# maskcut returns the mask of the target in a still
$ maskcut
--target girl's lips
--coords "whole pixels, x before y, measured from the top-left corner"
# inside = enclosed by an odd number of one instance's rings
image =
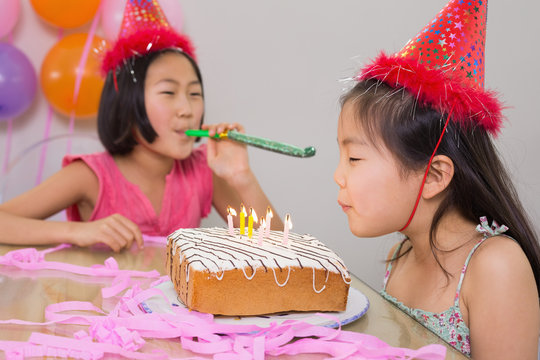
[[[186,135],[185,134],[185,130],[175,130],[175,133],[179,135],[181,138],[186,139],[189,137]]]
[[[339,201],[338,202],[338,203],[342,208],[343,211],[346,212],[352,207],[350,206],[349,206]]]

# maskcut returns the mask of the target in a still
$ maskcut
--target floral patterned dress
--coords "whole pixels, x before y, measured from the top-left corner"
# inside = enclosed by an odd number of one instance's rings
[[[392,261],[388,265],[384,280],[384,286],[381,295],[402,310],[435,333],[452,346],[466,355],[470,357],[470,331],[463,319],[459,304],[460,291],[469,262],[473,254],[476,250],[487,238],[501,234],[509,229],[504,225],[500,226],[494,221],[490,227],[487,220],[483,216],[480,223],[475,230],[483,234],[483,238],[476,244],[469,254],[462,269],[454,300],[454,304],[448,310],[438,313],[436,313],[408,307],[386,292],[386,287],[392,267]],[[393,259],[398,255],[403,243],[403,241],[397,248],[393,255]]]

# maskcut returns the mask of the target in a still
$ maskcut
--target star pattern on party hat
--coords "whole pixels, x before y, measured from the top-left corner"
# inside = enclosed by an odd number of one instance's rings
[[[128,0],[125,7],[124,14],[121,26],[119,37],[124,38],[136,33],[138,29],[143,28],[156,30],[160,28],[166,28],[171,27],[157,0]]]
[[[464,82],[473,87],[477,86],[484,87],[484,56],[487,10],[487,1],[472,1],[459,0],[449,2],[428,25],[427,25],[396,55],[418,59],[418,62],[432,68],[442,68],[456,76],[460,76]]]
[[[116,71],[118,67],[127,63],[129,59],[165,49],[172,48],[180,50],[196,61],[194,46],[186,35],[177,33],[170,25],[157,0],[127,0],[123,18],[118,38],[111,49],[106,52],[102,62],[102,71],[106,74],[110,71]]]
[[[502,106],[495,93],[484,89],[484,65],[487,10],[487,0],[450,0],[444,8],[413,38],[398,52],[390,56],[383,52],[372,62],[363,68],[356,77],[357,80],[376,79],[396,88],[404,88],[414,95],[421,105],[431,106],[443,114],[452,114],[452,120],[468,127],[479,127],[495,135],[499,132],[502,124]]]

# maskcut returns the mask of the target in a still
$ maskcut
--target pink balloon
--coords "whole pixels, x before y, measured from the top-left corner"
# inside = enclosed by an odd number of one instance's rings
[[[7,35],[12,29],[16,23],[18,19],[20,11],[20,0],[1,0],[0,9],[0,37]]]
[[[106,39],[111,40],[116,40],[119,32],[125,6],[127,0],[103,0],[102,7],[101,25]],[[183,21],[180,0],[159,0],[159,3],[170,25],[178,32],[182,32]]]

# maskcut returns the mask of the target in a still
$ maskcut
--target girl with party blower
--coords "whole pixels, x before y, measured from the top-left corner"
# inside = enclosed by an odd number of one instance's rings
[[[494,94],[484,89],[484,50],[487,8],[487,1],[452,1],[428,25],[399,52],[391,56],[382,54],[361,70],[354,80],[354,87],[343,96],[338,128],[340,160],[333,178],[339,186],[338,201],[347,215],[350,229],[358,237],[373,237],[399,231],[405,238],[390,250],[382,295],[463,353],[475,359],[537,359],[540,324],[539,298],[540,252],[537,236],[491,138],[500,131],[502,117],[500,104]]]
[[[108,152],[87,155],[65,156],[63,163],[63,169],[38,186],[14,199],[0,205],[0,242],[25,245],[68,243],[84,246],[102,243],[117,251],[131,246],[134,241],[141,248],[143,243],[142,234],[165,236],[182,227],[197,227],[213,206],[225,220],[228,205],[247,204],[261,214],[265,213],[269,202],[250,168],[245,145],[227,140],[209,140],[207,144],[194,148],[194,138],[186,135],[185,130],[201,128],[204,111],[204,95],[201,75],[195,59],[194,49],[188,38],[173,31],[156,2],[128,1],[119,38],[103,59],[103,69],[107,77],[102,93],[98,116],[99,138]],[[212,135],[230,130],[244,131],[239,124],[219,124],[202,126]],[[69,222],[41,221],[63,209],[67,209]],[[282,225],[277,215],[271,225],[279,229]]]

